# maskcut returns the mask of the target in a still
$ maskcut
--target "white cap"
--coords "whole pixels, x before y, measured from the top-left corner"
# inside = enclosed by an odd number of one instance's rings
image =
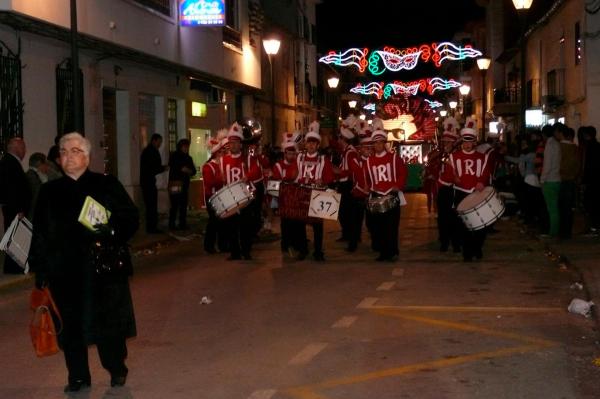
[[[228,134],[227,138],[230,139],[234,138],[236,139],[243,140],[243,138],[242,127],[236,122],[234,122],[230,128]]]
[[[468,117],[465,123],[465,127],[461,130],[460,134],[463,141],[476,141],[477,137],[477,131],[475,130],[476,122],[474,118]]]
[[[296,151],[296,143],[293,141],[290,140],[286,140],[282,142],[282,147],[283,151],[293,150]]]
[[[340,129],[340,132],[341,136],[345,138],[350,140],[354,138],[355,136],[354,132],[349,128],[343,125],[342,125]]]
[[[383,140],[383,141],[387,141],[387,137],[388,137],[386,132],[382,130],[378,130],[374,131],[371,137],[371,139],[373,142]]]
[[[321,137],[319,133],[312,130],[310,130],[305,136],[305,141],[307,141],[310,139],[315,139],[321,142]]]
[[[214,154],[222,148],[221,142],[215,137],[216,138],[210,138],[207,143],[207,148],[210,150],[211,154]]]

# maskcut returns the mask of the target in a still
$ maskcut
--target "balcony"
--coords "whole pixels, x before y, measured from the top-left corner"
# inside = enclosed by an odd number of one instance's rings
[[[520,108],[520,91],[518,87],[507,87],[509,88],[495,89],[494,92],[494,104],[493,111],[495,115],[499,116],[518,115]]]

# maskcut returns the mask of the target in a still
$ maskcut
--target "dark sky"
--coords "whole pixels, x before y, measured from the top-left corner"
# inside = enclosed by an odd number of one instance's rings
[[[320,53],[352,47],[366,47],[373,48],[388,45],[400,48],[438,41],[450,40],[455,32],[464,26],[465,22],[484,18],[485,10],[477,6],[475,0],[358,0],[324,0],[317,8],[318,45]]]

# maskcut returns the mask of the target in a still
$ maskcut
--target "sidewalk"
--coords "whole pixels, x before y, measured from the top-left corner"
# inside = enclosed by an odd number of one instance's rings
[[[573,231],[573,238],[569,240],[540,240],[547,247],[548,251],[558,256],[558,262],[563,266],[573,270],[579,275],[580,281],[584,286],[583,290],[578,293],[573,293],[575,297],[596,303],[592,308],[592,313],[596,321],[600,323],[600,236],[590,237],[584,235],[584,227],[585,223],[582,215],[577,215]]]
[[[193,238],[203,234],[207,219],[207,214],[205,209],[188,212],[188,221],[189,229],[184,231],[170,231],[167,229],[168,221],[168,216],[163,214],[159,216],[159,228],[165,233],[157,234],[148,234],[142,225],[129,243],[133,262],[135,268],[141,266],[140,259],[141,256],[153,254],[158,247],[162,246],[175,244],[181,241],[188,241]],[[7,275],[0,272],[0,292],[12,288],[29,285],[33,285],[33,275]],[[3,265],[5,253],[0,250],[0,265]]]

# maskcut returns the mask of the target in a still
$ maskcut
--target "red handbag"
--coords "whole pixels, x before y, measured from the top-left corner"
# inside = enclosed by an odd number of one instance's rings
[[[49,289],[45,287],[41,289],[34,288],[32,292],[30,302],[33,313],[32,319],[30,325],[30,334],[33,346],[37,356],[40,357],[50,356],[59,352],[57,337],[62,330],[62,319],[56,305],[53,300]],[[60,327],[58,331],[55,329],[54,317],[60,322]]]

